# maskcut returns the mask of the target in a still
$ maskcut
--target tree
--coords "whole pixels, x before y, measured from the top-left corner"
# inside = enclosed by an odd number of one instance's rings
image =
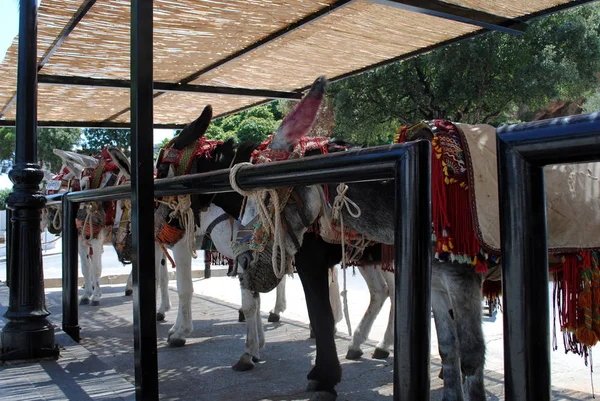
[[[243,120],[240,124],[237,130],[237,137],[239,141],[252,141],[256,143],[259,143],[263,141],[271,134],[272,134],[278,124],[274,120],[270,120],[252,116]]]
[[[596,5],[589,5],[528,22],[526,33],[520,37],[493,32],[433,51],[427,54],[377,69],[332,85],[329,92],[335,106],[336,122],[335,135],[362,143],[387,142],[398,125],[413,123],[423,119],[445,118],[466,123],[500,123],[509,119],[533,117],[516,114],[518,110],[535,110],[546,105],[549,100],[560,98],[566,101],[583,97],[598,85],[596,73],[600,70],[600,8]]]
[[[83,134],[85,138],[82,148],[82,152],[89,154],[99,154],[105,146],[111,146],[116,147],[123,151],[128,157],[130,154],[130,145],[131,135],[129,129],[84,129]]]
[[[39,165],[55,172],[59,169],[62,163],[59,157],[53,153],[53,149],[72,150],[80,142],[81,134],[81,130],[77,129],[57,128],[39,128],[37,132],[37,153]],[[9,160],[14,162],[14,158],[16,135],[14,128],[4,127],[0,129],[0,160]]]
[[[37,133],[38,137],[38,143],[37,147],[39,164],[53,172],[57,172],[62,164],[62,160],[52,152],[55,149],[59,149],[71,151],[80,142],[81,136],[81,129],[53,128],[40,128]]]
[[[15,133],[15,129],[11,127],[0,127],[0,160],[9,160],[14,161],[15,144],[15,140],[16,136]]]

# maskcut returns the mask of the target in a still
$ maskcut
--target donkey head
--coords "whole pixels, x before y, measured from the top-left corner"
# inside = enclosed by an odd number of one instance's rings
[[[194,146],[199,139],[203,137],[209,126],[212,116],[212,106],[207,105],[199,117],[188,125],[174,138],[173,138],[166,147],[180,152],[187,148]],[[177,175],[178,161],[169,155],[161,152],[156,167],[157,178],[165,178]],[[192,166],[196,163],[194,159]]]
[[[285,250],[288,255],[294,255],[301,246],[304,234],[315,221],[323,209],[324,194],[319,186],[294,187],[290,194],[290,198],[282,212],[282,219],[286,228],[285,232],[280,235],[285,235],[284,244]],[[290,151],[297,145],[301,138],[307,134],[315,121],[318,111],[324,97],[327,82],[324,77],[320,77],[313,84],[309,92],[301,102],[287,115],[272,139],[269,148]],[[246,226],[258,218],[257,214],[258,206],[249,198],[241,223]],[[238,257],[238,263],[243,269],[247,269],[255,262],[253,253],[248,251]],[[271,248],[266,248],[263,253],[273,252]],[[267,255],[267,260],[271,260],[271,255]],[[264,255],[260,255],[261,260]]]

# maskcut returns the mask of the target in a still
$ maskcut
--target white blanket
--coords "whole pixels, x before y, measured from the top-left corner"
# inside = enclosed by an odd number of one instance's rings
[[[600,163],[586,163],[582,164],[545,166],[546,195],[548,230],[548,245],[552,253],[560,253],[584,249],[600,249]],[[488,249],[500,250],[500,237],[498,187],[496,152],[496,129],[488,125],[476,125],[456,124],[464,134],[463,146],[472,169],[471,189],[475,195],[474,199],[476,214],[474,218],[475,228],[478,237]]]

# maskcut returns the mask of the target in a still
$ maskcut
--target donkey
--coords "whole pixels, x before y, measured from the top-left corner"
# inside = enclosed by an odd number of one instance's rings
[[[103,252],[103,246],[111,232],[114,216],[116,202],[107,202],[82,204],[78,212],[78,231],[79,239],[78,243],[82,274],[84,278],[84,293],[80,299],[80,305],[90,304],[94,306],[98,306],[102,294],[99,281],[101,276],[102,266],[101,256]],[[63,161],[64,165],[79,178],[80,190],[97,189],[118,184],[129,177],[129,171],[128,166],[120,166],[114,163],[114,159],[120,159],[127,160],[120,150],[113,148],[106,148],[101,158],[96,158],[58,149],[53,150]],[[48,219],[55,221],[55,212],[48,212]],[[126,294],[131,293],[131,286],[127,287]]]
[[[159,156],[157,164],[157,178],[171,177],[179,173],[190,173],[230,167],[234,163],[250,160],[250,156],[256,145],[249,143],[243,143],[237,146],[231,140],[224,143],[203,140],[203,136],[212,117],[212,107],[207,106],[198,119],[186,127],[172,142],[167,150]],[[195,195],[191,197],[191,207],[195,216],[196,235],[209,231],[213,221],[207,218],[207,209],[211,203],[219,206],[227,216],[232,216],[231,224],[219,224],[220,230],[209,233],[219,252],[229,257],[233,256],[230,243],[239,229],[238,217],[243,199],[239,194],[229,194]],[[187,230],[179,240],[165,245],[173,250],[177,272],[177,281],[179,301],[179,309],[175,325],[169,331],[168,343],[173,346],[181,346],[185,344],[185,337],[192,331],[191,318],[191,297],[192,293],[191,276],[191,253],[187,237],[191,235]],[[247,342],[253,350],[264,347],[264,336],[260,314],[259,293],[242,288],[242,312],[248,324]],[[279,321],[279,315],[285,308],[284,280],[277,287],[277,301],[275,307],[269,314],[269,321]],[[249,357],[247,363],[243,357],[240,363],[234,365],[234,370],[247,370],[252,368],[259,357],[257,350]],[[335,278],[330,286],[332,303],[337,306],[336,311],[340,311],[339,292]],[[156,217],[157,231],[163,230],[166,212],[159,209]],[[184,158],[190,160],[188,168],[181,166],[182,154],[190,150],[194,152]],[[173,210],[182,208],[174,203],[167,202]],[[341,313],[336,313],[337,321],[341,320]],[[171,224],[180,224],[174,221],[170,212]],[[158,243],[162,240],[157,235]],[[230,220],[225,217],[223,221]]]
[[[432,272],[432,303],[444,373],[444,400],[463,400],[461,369],[465,377],[464,382],[471,400],[484,400],[483,371],[485,348],[481,326],[481,294],[482,276],[474,271],[473,266],[454,263],[434,262]],[[317,391],[321,397],[336,398],[335,386],[341,379],[341,369],[335,348],[331,310],[321,302],[325,294],[326,268],[339,260],[331,251],[331,246],[307,231],[320,215],[329,213],[322,204],[323,190],[316,186],[295,188],[303,202],[304,208],[300,209],[295,205],[286,205],[282,213],[287,223],[288,234],[293,233],[297,241],[291,240],[289,234],[284,240],[285,251],[290,255],[295,255],[296,267],[303,283],[310,315],[317,339],[317,356],[315,366],[308,375],[309,389]],[[393,182],[368,182],[348,185],[346,196],[354,202],[362,212],[359,219],[343,208],[342,213],[345,224],[370,239],[380,243],[393,245],[394,237],[393,221],[390,217],[394,210]],[[322,77],[317,79],[307,95],[282,123],[273,138],[269,148],[290,152],[311,127],[325,92],[326,80]],[[255,262],[253,253],[248,251],[240,261],[247,268],[251,268]],[[254,216],[244,216],[243,222],[250,220]]]

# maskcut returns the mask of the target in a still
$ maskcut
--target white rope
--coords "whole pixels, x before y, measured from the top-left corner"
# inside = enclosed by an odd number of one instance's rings
[[[62,230],[62,209],[60,208],[55,209],[57,210],[54,216],[52,223],[53,228],[56,230]]]
[[[344,315],[346,320],[349,335],[352,336],[352,330],[349,315],[347,292],[347,280],[346,276],[347,264],[345,248],[345,232],[343,216],[343,208],[345,207],[348,213],[353,217],[357,218],[361,216],[361,211],[357,204],[345,196],[349,186],[343,183],[340,183],[337,188],[337,194],[332,207],[332,213],[333,219],[339,219],[340,223],[341,235],[342,259],[343,279],[343,290],[341,293],[343,300]]]
[[[168,197],[167,200],[159,200],[158,202],[166,205],[172,210],[169,216],[172,219],[178,218],[184,230],[189,250],[193,258],[197,258],[195,238],[195,223],[193,210],[191,206],[191,195],[180,195],[178,196]]]
[[[235,164],[230,170],[230,184],[234,190],[243,196],[252,199],[256,205],[259,215],[266,230],[273,235],[272,264],[273,271],[276,277],[280,279],[287,273],[288,267],[286,258],[287,256],[284,243],[285,237],[281,217],[281,207],[278,194],[275,189],[266,189],[251,191],[246,191],[240,188],[237,184],[237,175],[240,169],[244,167],[252,166],[252,163],[246,162]],[[274,206],[274,222],[266,204],[267,195],[270,195],[271,202]],[[280,259],[280,264],[276,263],[278,254]]]

